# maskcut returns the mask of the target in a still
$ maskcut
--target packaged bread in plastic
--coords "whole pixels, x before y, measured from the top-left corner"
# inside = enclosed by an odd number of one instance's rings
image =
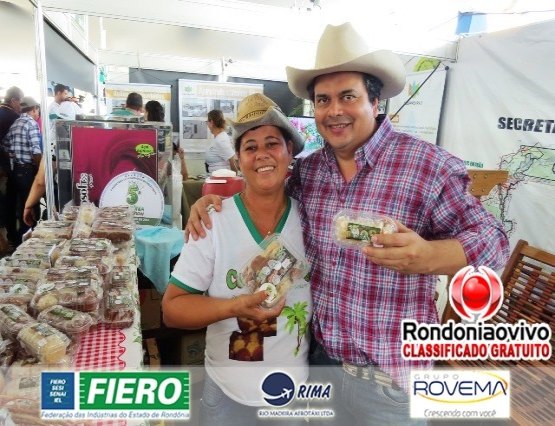
[[[15,280],[9,283],[0,282],[0,304],[12,304],[20,307],[26,311],[29,303],[34,295],[36,283],[32,281],[24,279],[18,279],[20,280]]]
[[[4,386],[3,395],[8,396],[24,398],[36,399],[40,399],[40,373],[35,375],[30,375],[29,374],[25,377],[19,377],[8,380]]]
[[[120,287],[130,289],[132,288],[136,281],[135,274],[136,276],[136,270],[128,266],[115,266],[112,271],[112,276],[111,287]]]
[[[88,332],[93,323],[91,316],[86,313],[78,311],[59,305],[55,305],[40,312],[37,318],[38,321],[47,323],[61,331],[75,341],[79,341],[82,336]]]
[[[89,257],[99,257],[112,256],[114,249],[110,240],[103,238],[73,238],[64,246],[63,255],[69,255]]]
[[[96,219],[92,226],[91,237],[98,238],[106,238],[115,243],[126,241],[130,241],[133,237],[134,227],[133,225],[109,220],[100,219]]]
[[[101,275],[109,274],[111,271],[113,262],[110,257],[104,257],[65,255],[67,256],[61,256],[57,261],[55,265],[57,267],[75,267],[80,268],[90,266],[96,267]]]
[[[46,269],[51,267],[50,260],[47,258],[39,256],[35,257],[29,256],[20,256],[16,254],[15,255],[4,257],[0,262],[1,266],[20,268],[42,269]]]
[[[17,337],[21,345],[31,354],[44,363],[56,363],[63,359],[66,355],[66,351],[70,341],[69,337],[48,324],[39,322],[24,326],[19,332]]]
[[[63,208],[62,212],[61,217],[64,221],[73,222],[77,220],[77,217],[79,213],[79,210],[80,206],[68,205],[67,205]]]
[[[115,328],[126,328],[131,326],[134,320],[134,314],[137,303],[129,290],[122,288],[112,288],[105,294],[104,301],[104,317],[103,321],[108,327]]]
[[[73,227],[73,223],[66,221],[60,221],[48,220],[39,222],[32,232],[32,238],[55,239],[69,239],[72,237]]]
[[[42,311],[55,305],[61,305],[66,307],[84,312],[95,312],[99,307],[103,292],[101,283],[94,279],[90,279],[83,278],[81,279],[60,281],[55,283],[51,282],[45,282],[38,285],[34,296],[29,305],[33,312],[37,314]]]
[[[373,213],[344,209],[339,212],[334,216],[332,229],[334,238],[337,243],[345,247],[359,247],[372,244],[371,237],[378,234],[391,234],[397,232],[397,227],[394,220],[386,216]]]
[[[0,371],[11,365],[14,359],[16,354],[17,348],[15,341],[9,338],[4,338],[0,336]]]
[[[0,266],[0,282],[5,283],[12,283],[19,279],[23,279],[32,281],[37,282],[44,278],[45,274],[45,270],[35,268],[31,268],[4,266]]]
[[[285,296],[291,285],[293,280],[303,277],[309,271],[309,266],[306,260],[298,254],[291,248],[286,246],[278,234],[274,234],[266,238],[260,245],[263,252],[252,257],[242,269],[238,277],[238,282],[240,287],[247,287],[251,292],[261,291],[265,291],[268,295],[267,299],[261,304],[265,307],[273,307],[281,298]]]
[[[119,206],[108,206],[100,208],[97,212],[95,219],[128,224],[134,224],[134,211],[132,207],[128,205],[123,205]]]
[[[0,306],[0,331],[4,337],[10,338],[15,340],[19,331],[26,325],[37,322],[37,321],[20,307],[12,304],[5,304]]]

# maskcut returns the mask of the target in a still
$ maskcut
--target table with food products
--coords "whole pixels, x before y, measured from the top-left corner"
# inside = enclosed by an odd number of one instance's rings
[[[135,227],[132,210],[127,206],[98,208],[91,204],[83,204],[78,207],[68,207],[62,213],[61,220],[40,222],[14,253],[0,261],[0,418],[6,423],[8,418],[15,424],[40,424],[40,375],[42,371],[87,370],[109,371],[141,368],[143,358],[137,283],[137,263],[133,235]]]

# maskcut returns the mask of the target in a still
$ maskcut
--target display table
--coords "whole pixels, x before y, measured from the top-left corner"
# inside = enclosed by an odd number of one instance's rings
[[[141,229],[135,232],[136,253],[140,261],[139,269],[154,285],[159,294],[163,294],[167,286],[170,275],[170,260],[175,257],[180,253],[184,243],[184,235],[182,230],[158,226]]]
[[[183,191],[181,212],[182,216],[183,226],[184,228],[189,217],[190,211],[191,206],[202,196],[202,188],[205,178],[201,179],[190,179],[183,181]]]

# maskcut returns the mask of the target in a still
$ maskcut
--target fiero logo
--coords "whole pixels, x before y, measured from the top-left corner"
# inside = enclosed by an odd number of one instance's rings
[[[438,412],[451,413],[446,418],[456,418],[460,417],[469,418],[480,418],[480,413],[490,412],[488,417],[505,418],[510,417],[510,372],[502,370],[489,371],[473,370],[437,370],[428,372],[412,372],[410,384],[411,412],[411,417],[430,417],[429,412]],[[491,415],[493,409],[495,415]]]

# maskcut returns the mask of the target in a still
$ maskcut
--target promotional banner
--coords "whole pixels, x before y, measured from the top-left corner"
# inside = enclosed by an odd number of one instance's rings
[[[110,114],[114,108],[125,108],[126,99],[129,94],[133,92],[139,93],[142,97],[144,106],[149,100],[155,100],[161,103],[164,108],[165,116],[165,122],[171,125],[171,85],[165,85],[143,84],[133,83],[125,84],[107,83],[105,86],[105,96],[106,100],[107,114]]]
[[[407,79],[404,90],[400,94],[395,97],[390,99],[388,105],[388,113],[394,127],[398,131],[410,134],[423,140],[436,144],[439,126],[446,74],[446,69],[438,69],[430,76],[432,70],[410,73],[407,74]],[[431,77],[425,81],[428,76]],[[404,103],[411,98],[406,104]]]
[[[470,169],[500,169],[509,171],[508,181],[500,187],[495,187],[487,197],[482,197],[482,203],[501,220],[513,247],[519,239],[526,239],[530,244],[551,252],[555,252],[555,241],[553,227],[553,208],[555,201],[555,89],[553,83],[553,70],[555,66],[555,26],[552,21],[504,31],[460,39],[458,62],[450,71],[442,124],[440,144],[453,154],[463,159]]]
[[[71,134],[73,203],[78,206],[81,202],[91,202],[108,206],[127,204],[135,208],[135,218],[138,224],[158,224],[162,215],[164,200],[163,195],[157,183],[157,141],[155,129],[106,129],[90,127],[73,127]]]
[[[207,113],[214,109],[222,111],[225,118],[235,118],[238,104],[240,100],[253,93],[263,93],[263,85],[259,84],[226,83],[220,82],[187,80],[179,79],[178,84],[180,118],[179,122],[180,136],[180,144],[187,152],[196,153],[204,153],[208,144],[207,140],[214,139],[207,126]]]

